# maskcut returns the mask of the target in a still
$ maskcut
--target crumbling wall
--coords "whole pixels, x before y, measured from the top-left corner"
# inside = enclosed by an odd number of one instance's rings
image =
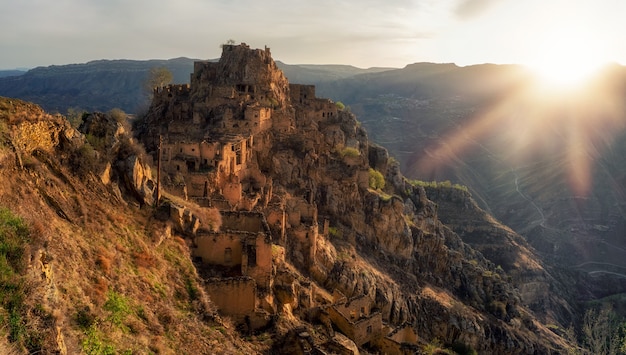
[[[234,212],[226,211],[222,213],[222,230],[227,231],[243,231],[251,233],[259,233],[257,232],[267,233],[269,230],[263,214],[258,212]]]
[[[272,271],[272,244],[266,237],[264,234],[260,233],[254,238],[250,238],[253,242],[248,244],[249,250],[248,248],[249,254],[247,259],[248,265],[247,275],[256,280],[258,287],[268,289],[271,283]],[[252,253],[255,253],[254,260],[253,257]]]
[[[246,316],[250,316],[255,311],[256,297],[256,283],[252,278],[246,277],[240,277],[236,278],[231,278],[211,279],[206,282],[206,290],[212,301],[217,307],[220,313],[231,317],[238,323],[245,322]]]
[[[229,233],[223,232],[221,233],[213,233],[200,235],[195,238],[195,245],[192,249],[192,257],[201,258],[203,263],[207,264],[224,266],[233,268],[243,263],[243,249],[241,237],[235,233]]]

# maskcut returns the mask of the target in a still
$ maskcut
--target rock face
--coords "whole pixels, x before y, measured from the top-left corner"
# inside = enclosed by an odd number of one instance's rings
[[[338,108],[331,100],[316,98],[314,86],[289,84],[272,59],[269,49],[251,49],[245,45],[225,45],[219,63],[196,62],[190,85],[175,85],[156,89],[150,110],[138,127],[138,136],[163,169],[163,184],[169,192],[202,205],[217,207],[237,224],[209,236],[191,236],[192,253],[203,256],[199,268],[222,281],[206,281],[225,284],[254,305],[254,312],[232,308],[247,330],[257,325],[269,326],[260,315],[273,315],[279,324],[287,321],[311,328],[318,326],[329,330],[314,337],[304,330],[285,334],[278,325],[275,329],[291,347],[305,353],[312,347],[330,349],[332,325],[360,345],[380,350],[395,342],[386,338],[393,330],[409,323],[420,338],[412,346],[438,338],[446,344],[462,343],[482,353],[547,353],[563,351],[569,346],[540,322],[527,305],[534,302],[509,281],[507,272],[515,272],[514,267],[503,269],[471,245],[464,243],[455,232],[440,222],[436,205],[428,199],[425,189],[407,182],[384,148],[372,145],[352,113]],[[219,300],[228,300],[223,288]]]
[[[439,207],[439,216],[442,222],[454,230],[464,241],[479,251],[487,258],[500,267],[511,277],[511,281],[519,291],[522,299],[545,323],[568,324],[573,321],[575,310],[573,306],[575,300],[570,300],[565,286],[553,278],[544,265],[524,238],[507,227],[500,224],[478,206],[467,191],[452,187],[427,187],[426,192],[429,198],[436,202]]]
[[[155,201],[156,187],[151,168],[142,156],[140,147],[135,144],[134,140],[130,135],[130,129],[117,118],[110,114],[93,113],[84,116],[78,130],[86,136],[85,144],[89,144],[94,150],[99,162],[94,168],[105,185],[113,184],[121,188],[136,199],[142,205],[153,205]]]

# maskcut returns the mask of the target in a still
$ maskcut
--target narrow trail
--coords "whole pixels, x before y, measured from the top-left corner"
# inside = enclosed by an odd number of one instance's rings
[[[541,208],[528,196],[521,191],[519,181],[519,176],[514,168],[509,168],[514,177],[515,190],[525,201],[529,202],[539,215],[541,219],[528,222],[531,225],[538,225],[544,228],[553,230],[558,231],[558,230],[546,226],[547,219]],[[486,152],[489,157],[494,160],[503,165],[506,165],[500,158],[489,149],[481,143],[471,138],[466,135],[466,139],[470,142],[476,145]]]
[[[607,274],[621,277],[622,278],[626,278],[626,274],[617,273],[608,271],[590,271],[592,272],[588,272],[588,275],[592,277],[598,277],[602,274]]]
[[[572,266],[572,268],[581,268],[588,265],[600,265],[611,266],[626,270],[626,266],[623,266],[611,263],[603,262],[588,261],[577,265]]]
[[[515,187],[518,194],[524,199],[530,203],[540,216],[540,220],[530,222],[531,225],[536,223],[540,226],[544,228],[549,228],[545,225],[547,220],[541,208],[529,197],[520,190],[519,177],[516,171],[511,167],[511,172],[514,176]]]

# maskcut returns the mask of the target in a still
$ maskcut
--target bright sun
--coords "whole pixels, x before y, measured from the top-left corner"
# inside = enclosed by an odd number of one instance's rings
[[[536,74],[542,85],[564,89],[574,89],[583,85],[597,73],[606,62],[602,55],[602,51],[597,41],[590,37],[589,33],[574,31],[570,29],[558,29],[545,34],[541,39],[536,50],[528,64],[531,70]]]

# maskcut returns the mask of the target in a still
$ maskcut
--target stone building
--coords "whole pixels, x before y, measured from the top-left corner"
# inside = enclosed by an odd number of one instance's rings
[[[193,238],[192,253],[196,261],[210,269],[207,285],[211,298],[223,312],[240,322],[252,322],[261,310],[272,312],[272,257],[272,245],[277,244],[284,247],[291,262],[303,271],[314,265],[319,232],[316,187],[309,182],[302,197],[288,190],[283,182],[275,187],[266,170],[274,169],[287,179],[304,181],[318,155],[314,152],[322,145],[334,144],[335,137],[327,142],[320,133],[301,136],[295,134],[297,125],[314,131],[339,117],[337,106],[330,100],[315,97],[315,86],[290,84],[272,59],[270,49],[251,49],[245,44],[224,46],[219,62],[201,61],[195,63],[190,85],[171,85],[155,89],[153,101],[148,116],[147,135],[141,138],[149,151],[156,152],[159,145],[162,185],[167,191],[203,206],[217,207],[223,216],[220,231],[199,230]],[[294,164],[278,149],[270,156],[274,144],[296,145],[305,157],[305,164]]]
[[[372,341],[378,341],[382,336],[382,316],[381,312],[372,308],[374,302],[368,295],[363,295],[349,300],[344,299],[339,301],[328,309],[329,317],[332,322],[341,332],[354,341],[357,346],[361,346]]]
[[[256,212],[228,212],[222,212],[222,224],[219,231],[199,233],[194,239],[192,250],[192,256],[205,265],[211,265],[215,270],[219,270],[218,275],[228,277],[248,276],[255,281],[257,288],[264,290],[269,290],[272,273],[272,243],[268,225],[263,214]]]

